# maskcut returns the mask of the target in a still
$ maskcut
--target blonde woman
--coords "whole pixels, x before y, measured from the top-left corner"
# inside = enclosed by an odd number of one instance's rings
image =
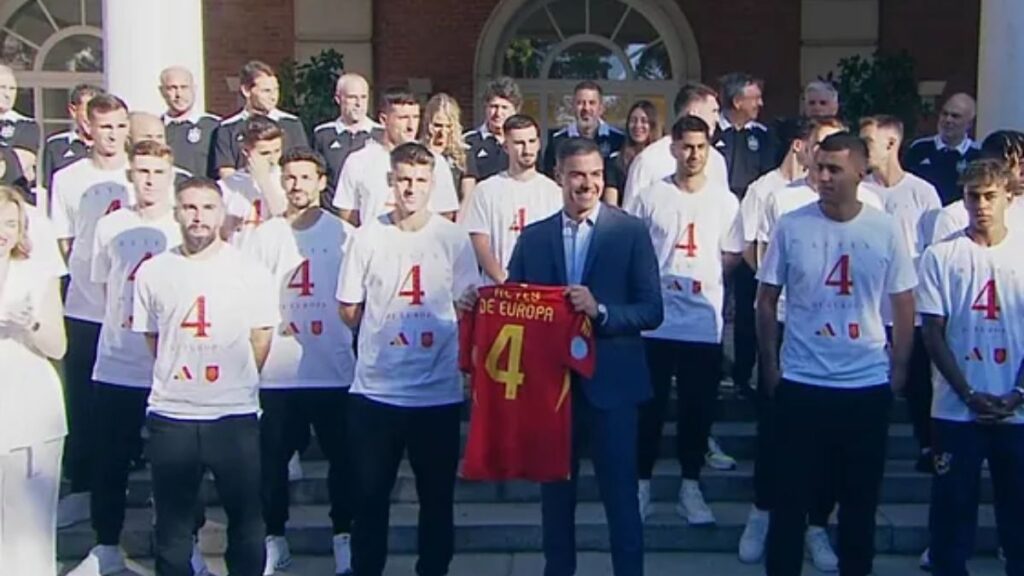
[[[56,575],[55,555],[56,513],[63,439],[67,433],[60,380],[50,361],[64,356],[66,344],[57,277],[48,259],[33,256],[29,239],[27,209],[18,191],[8,186],[0,186],[0,363],[7,376],[0,378],[0,574]]]
[[[459,199],[462,203],[467,191],[461,186],[466,169],[466,147],[462,138],[461,110],[456,100],[446,93],[437,93],[429,99],[422,115],[422,124],[420,132],[422,142],[432,151],[443,156],[449,165],[459,194]]]

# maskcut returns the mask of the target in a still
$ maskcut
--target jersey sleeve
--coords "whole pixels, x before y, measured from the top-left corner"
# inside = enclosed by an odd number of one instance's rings
[[[250,329],[261,329],[275,326],[281,322],[278,294],[275,288],[273,278],[270,272],[254,261],[249,273],[251,280],[249,316],[251,320]]]
[[[337,186],[333,200],[333,206],[340,210],[356,210],[358,206],[357,201],[358,182],[356,162],[346,161],[341,171]]]
[[[110,256],[107,248],[109,244],[105,228],[102,218],[97,227],[93,240],[90,276],[92,282],[99,283],[107,283],[110,274],[111,264]]]
[[[155,299],[155,295],[151,286],[150,273],[152,269],[151,262],[147,262],[140,267],[137,273],[133,291],[132,331],[142,333],[159,333],[159,319]]]
[[[780,223],[773,233],[763,260],[758,270],[757,277],[758,281],[764,283],[775,286],[784,286],[788,267],[786,255],[785,226]]]
[[[475,253],[468,235],[461,233],[455,248],[455,257],[453,267],[453,282],[452,291],[453,297],[457,299],[471,286],[477,283],[480,277]]]
[[[915,303],[918,313],[928,315],[940,316],[944,317],[948,315],[949,310],[944,294],[941,263],[935,248],[928,248],[921,259],[920,268],[920,281],[915,291]]]
[[[236,165],[236,159],[232,147],[233,134],[223,124],[216,130],[215,137],[215,141],[213,149],[213,158],[214,170],[222,168],[234,168]]]
[[[487,222],[487,203],[489,199],[486,189],[482,189],[481,185],[477,184],[470,196],[470,203],[466,210],[463,225],[467,232],[473,234],[481,234],[490,236],[490,229]]]
[[[34,154],[38,151],[40,139],[40,129],[38,123],[33,120],[21,122],[20,129],[15,131],[15,135],[11,143],[11,147],[27,150]]]
[[[52,191],[53,205],[51,208],[51,219],[58,239],[69,239],[74,237],[73,216],[71,213],[71,208],[65,196],[64,192],[65,188],[62,182],[63,178],[55,175],[52,186]]]
[[[886,273],[886,291],[890,294],[900,293],[914,288],[918,282],[917,274],[911,254],[904,235],[899,230],[895,220],[891,219],[890,261]]]
[[[442,157],[435,157],[436,160],[434,170],[434,185],[429,202],[432,211],[439,214],[453,212],[457,212],[459,208],[459,201],[455,186],[454,178],[447,161]]]
[[[774,214],[776,209],[776,194],[770,193],[764,202],[763,207],[757,218],[757,224],[755,237],[757,242],[762,243],[768,243],[775,224]]]
[[[596,344],[592,324],[590,320],[585,314],[573,313],[567,336],[567,348],[566,365],[573,371],[586,378],[592,377],[596,366]]]
[[[738,202],[731,196],[727,196],[729,199],[727,205],[723,207],[720,213],[721,217],[720,224],[721,235],[720,240],[720,250],[725,253],[736,254],[743,252],[744,246],[742,223],[742,217],[740,213]]]
[[[934,244],[943,241],[961,229],[955,217],[951,215],[949,211],[943,209],[938,212],[934,219],[934,227],[933,234],[931,238],[931,243]]]
[[[758,188],[755,182],[749,186],[740,205],[739,216],[742,236],[744,241],[751,243],[756,241],[757,235],[758,216],[761,211],[762,204]]]
[[[366,292],[364,280],[366,274],[368,257],[362,243],[367,240],[365,235],[357,235],[351,243],[349,251],[339,272],[338,286],[336,295],[336,299],[343,304],[359,304],[366,301]]]

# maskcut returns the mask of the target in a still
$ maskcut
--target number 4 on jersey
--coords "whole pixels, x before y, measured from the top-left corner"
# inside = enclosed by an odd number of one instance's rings
[[[488,375],[493,381],[505,385],[505,399],[516,400],[518,393],[518,389],[524,382],[525,376],[521,367],[524,335],[525,328],[521,325],[508,324],[502,327],[490,348],[487,354],[484,366]],[[508,351],[505,370],[499,367],[499,361],[506,350]]]
[[[399,297],[410,299],[410,305],[417,306],[422,304],[424,292],[421,288],[421,268],[419,264],[412,266],[403,280],[398,293]]]
[[[186,314],[180,325],[181,329],[191,330],[195,330],[194,337],[199,338],[205,338],[209,336],[207,330],[211,327],[211,323],[206,320],[206,301],[205,296],[199,296],[195,301]]]
[[[838,288],[838,294],[846,296],[852,294],[853,281],[850,272],[850,259],[849,255],[842,255],[829,273],[825,281],[825,285]]]
[[[675,247],[676,249],[684,251],[687,258],[692,258],[696,257],[698,247],[696,243],[696,238],[695,223],[691,222],[686,227],[683,234],[683,237]]]
[[[286,287],[289,289],[299,290],[299,297],[305,297],[312,296],[314,285],[311,275],[311,265],[310,260],[306,259],[293,272]]]
[[[998,320],[1001,309],[999,305],[997,286],[994,279],[990,279],[985,284],[972,303],[971,310],[983,312],[985,320]]]

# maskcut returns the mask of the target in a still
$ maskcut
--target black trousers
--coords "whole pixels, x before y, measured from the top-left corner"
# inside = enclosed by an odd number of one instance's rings
[[[94,437],[96,441],[93,462],[91,501],[92,525],[97,537],[97,543],[103,545],[118,545],[124,521],[127,483],[131,458],[135,455],[135,447],[139,444],[150,390],[102,383],[96,383],[94,390]]]
[[[704,463],[708,439],[715,416],[722,369],[722,344],[684,342],[650,338],[644,340],[654,397],[640,407],[638,442],[638,478],[650,479],[658,456],[672,378],[675,377],[677,385],[677,420],[676,451],[684,479],[698,480]]]
[[[837,473],[837,483],[839,535],[838,540],[839,573],[845,576],[866,576],[872,572],[874,553],[875,516],[884,468],[887,436],[892,396],[890,387],[886,384],[856,389],[839,389],[807,385],[784,380],[777,389],[775,399],[777,461],[774,506],[771,517],[767,545],[766,567],[768,576],[797,576],[803,568],[805,520],[813,505],[814,487],[822,482],[821,473],[831,467],[821,465],[831,460]]]
[[[757,289],[757,283],[755,273],[744,260],[736,268],[731,278],[734,296],[734,331],[733,336],[735,357],[732,367],[732,377],[735,387],[749,387],[757,357],[756,318],[754,307]]]
[[[353,473],[349,457],[347,412],[348,392],[346,388],[325,389],[261,390],[260,395],[262,414],[260,422],[261,433],[262,489],[263,513],[268,535],[284,536],[289,510],[288,460],[308,434],[311,425],[315,430],[317,441],[328,462],[328,489],[331,506],[330,512],[334,534],[349,533],[352,519],[351,484]]]
[[[101,324],[70,318],[65,318],[68,344],[64,362],[64,383],[65,405],[68,422],[68,434],[65,441],[63,472],[70,484],[70,493],[89,492],[93,472],[92,461],[95,444],[93,426],[93,383],[92,378]]]
[[[933,391],[931,376],[931,362],[924,344],[921,328],[915,328],[913,347],[908,369],[908,376],[904,393],[908,411],[915,437],[921,449],[930,449],[932,445],[932,430],[931,407]]]
[[[177,420],[150,414],[145,421],[150,436],[147,451],[152,471],[153,493],[156,511],[155,536],[156,575],[161,576],[192,576],[190,561],[195,523],[195,511],[199,504],[201,482],[206,469],[212,471],[219,496],[228,518],[226,562],[231,576],[262,576],[265,561],[264,528],[260,503],[260,431],[257,415],[231,416],[212,421]]]
[[[356,502],[352,536],[353,570],[359,576],[381,576],[387,560],[390,498],[402,457],[407,450],[410,464],[414,473],[419,504],[418,533],[418,559],[415,572],[420,576],[443,576],[447,573],[454,551],[454,521],[453,517],[454,489],[459,455],[461,404],[413,408],[400,407],[377,402],[360,395],[352,395],[349,399],[349,438],[356,474]]]

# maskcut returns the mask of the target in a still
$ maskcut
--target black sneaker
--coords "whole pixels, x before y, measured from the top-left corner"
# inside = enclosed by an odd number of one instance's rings
[[[931,450],[922,450],[919,455],[915,464],[915,471],[926,474],[934,474],[934,460]]]

